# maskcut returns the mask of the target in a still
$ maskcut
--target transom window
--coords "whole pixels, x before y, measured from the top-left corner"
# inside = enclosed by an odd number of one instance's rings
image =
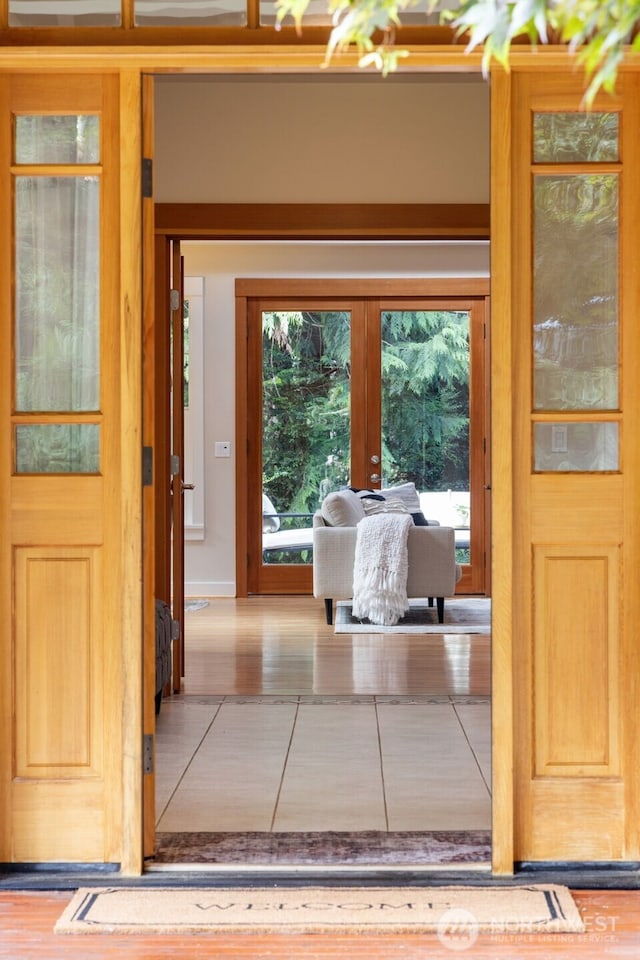
[[[127,29],[145,27],[274,27],[276,23],[276,8],[273,0],[3,0],[8,6],[8,27],[121,27]],[[429,12],[427,0],[420,0],[415,7],[403,14],[402,23],[407,26],[430,26],[439,24],[440,12]],[[311,0],[305,18],[305,25],[330,27],[331,17],[326,0]],[[438,10],[453,6],[452,0],[440,0]]]

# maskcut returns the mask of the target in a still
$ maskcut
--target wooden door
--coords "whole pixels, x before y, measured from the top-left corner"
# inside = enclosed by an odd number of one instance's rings
[[[602,96],[588,114],[582,108],[582,78],[571,71],[532,72],[518,69],[495,87],[494,116],[510,115],[511,129],[494,154],[495,214],[506,230],[495,230],[494,273],[502,311],[496,310],[495,341],[501,344],[495,387],[503,399],[504,375],[510,366],[510,409],[494,405],[494,433],[513,454],[512,473],[501,446],[495,456],[508,469],[499,475],[494,534],[505,533],[505,549],[496,541],[494,581],[502,586],[499,598],[494,594],[494,695],[497,705],[494,733],[499,764],[494,777],[496,814],[503,827],[508,821],[507,804],[513,803],[515,861],[611,861],[639,859],[640,762],[637,733],[638,624],[640,597],[636,581],[639,560],[640,388],[636,372],[639,355],[636,231],[639,190],[636,168],[640,149],[638,80],[634,74],[621,75],[617,98]],[[507,755],[509,703],[513,703],[513,801],[504,794]],[[506,129],[499,123],[495,136],[503,137]],[[506,677],[511,668],[512,700]]]
[[[128,485],[138,475],[121,444],[124,403],[134,402],[120,319],[121,291],[118,76],[5,75],[0,81],[0,188],[5,215],[0,228],[0,259],[4,278],[1,312],[6,349],[2,351],[0,382],[0,502],[2,506],[0,556],[1,661],[0,788],[0,861],[122,861],[124,695],[129,688],[123,680],[125,609],[123,578],[131,574],[130,558],[138,557],[136,516]],[[129,547],[124,551],[122,533],[125,516],[131,522]],[[139,571],[130,591],[140,610]],[[135,354],[136,307],[129,301]],[[133,774],[126,789],[136,791],[140,782]]]
[[[184,405],[183,401],[184,383],[184,264],[180,249],[180,242],[174,239],[171,243],[172,278],[171,286],[171,450],[171,523],[172,563],[171,572],[172,594],[171,605],[173,623],[176,627],[173,646],[173,689],[175,693],[180,692],[184,668],[184,494],[185,487],[184,472]]]
[[[281,281],[281,297],[251,297],[239,308],[238,485],[238,584],[245,582],[249,593],[311,593],[310,530],[313,512],[327,493],[348,484],[375,489],[413,478],[421,490],[431,490],[437,516],[456,526],[464,575],[458,592],[484,593],[489,584],[486,576],[488,509],[487,425],[488,393],[485,366],[488,340],[488,301],[482,281],[338,282]],[[433,440],[438,432],[465,431],[462,420],[470,422],[470,432],[458,440],[469,449],[467,466],[435,464],[446,446]],[[434,387],[430,377],[437,368],[439,381],[451,384],[451,411],[432,410]],[[314,410],[322,393],[328,414],[321,419],[322,434],[313,430]],[[391,388],[391,374],[402,368],[408,378],[401,397]],[[299,371],[317,355],[307,383],[299,382]],[[416,401],[410,438],[407,434],[406,407]],[[241,281],[243,291],[264,285],[264,281]],[[286,493],[281,478],[291,477],[292,493]],[[267,510],[260,510],[260,493],[267,494]],[[311,449],[320,450],[318,464],[310,460]],[[372,294],[399,292],[393,300]],[[342,299],[329,296],[333,289],[345,292]],[[245,474],[241,451],[248,450]],[[462,283],[473,296],[461,296]],[[273,456],[273,447],[281,450],[280,458]],[[427,296],[409,296],[413,289]],[[448,288],[449,297],[435,295]]]

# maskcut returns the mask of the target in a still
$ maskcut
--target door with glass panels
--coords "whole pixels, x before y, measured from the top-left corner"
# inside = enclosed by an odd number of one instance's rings
[[[582,83],[571,73],[540,76],[524,72],[513,77],[514,210],[513,263],[513,560],[513,620],[510,626],[514,675],[515,860],[637,860],[640,850],[638,823],[637,677],[638,673],[638,466],[640,459],[638,360],[639,355],[636,226],[639,194],[636,172],[639,118],[636,84],[628,74],[618,82],[619,98],[602,97],[589,112],[582,109]]]
[[[426,518],[456,529],[457,558],[464,570],[460,591],[481,593],[485,591],[485,532],[487,520],[486,406],[487,398],[484,368],[486,345],[486,297],[382,300],[361,295],[357,298],[336,300],[307,298],[249,299],[247,309],[248,350],[246,371],[248,440],[246,519],[247,522],[248,593],[306,593],[311,591],[312,517],[328,493],[346,486],[377,489],[411,481],[416,484]],[[364,289],[373,292],[374,282]]]
[[[119,228],[117,79],[105,77],[36,77],[5,77],[0,86],[2,101],[0,156],[5,173],[1,181],[3,218],[1,252],[3,270],[2,315],[5,333],[0,390],[3,428],[0,432],[0,501],[2,505],[0,556],[2,619],[0,685],[3,721],[0,725],[0,861],[119,861],[121,802],[122,685],[120,460],[119,265],[117,250]]]

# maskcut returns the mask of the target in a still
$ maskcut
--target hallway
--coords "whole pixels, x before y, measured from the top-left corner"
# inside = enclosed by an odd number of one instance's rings
[[[324,620],[322,604],[308,597],[255,597],[237,600],[215,599],[186,606],[186,674],[182,693],[164,700],[157,722],[156,755],[156,827],[159,837],[183,833],[277,835],[300,834],[300,848],[311,833],[338,832],[349,851],[366,831],[402,836],[452,830],[463,841],[465,832],[484,831],[485,841],[475,859],[488,862],[486,842],[491,826],[489,636],[465,634],[338,634]],[[231,862],[240,862],[246,841]],[[157,859],[166,862],[164,841]]]

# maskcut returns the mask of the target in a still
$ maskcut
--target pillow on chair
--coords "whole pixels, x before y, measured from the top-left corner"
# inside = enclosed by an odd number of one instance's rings
[[[363,505],[358,495],[351,490],[346,489],[328,494],[323,501],[321,507],[321,514],[326,524],[330,526],[356,526],[359,521],[365,517],[365,511]]]
[[[408,482],[397,486],[373,492],[377,498],[383,498],[390,506],[386,509],[391,510],[391,503],[396,507],[395,512],[410,512],[415,526],[425,526],[430,525],[421,510],[418,492],[413,482]],[[371,510],[366,502],[364,509],[368,512],[382,512],[382,507],[377,511],[372,506]],[[362,492],[360,496],[366,496],[366,492]]]

